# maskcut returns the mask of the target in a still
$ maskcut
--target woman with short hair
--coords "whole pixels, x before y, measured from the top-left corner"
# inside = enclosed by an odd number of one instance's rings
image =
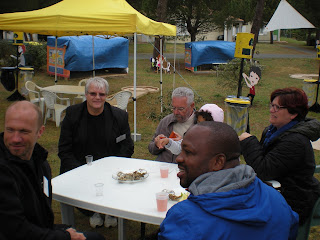
[[[313,149],[310,140],[315,142],[320,136],[320,122],[315,119],[307,119],[306,116],[308,112],[308,100],[306,95],[303,90],[293,87],[274,90],[271,95],[270,100],[270,116],[269,121],[271,124],[263,131],[260,143],[256,137],[246,133],[240,135],[242,153],[247,164],[251,166],[255,171],[260,179],[265,180],[275,180],[281,183],[281,192],[284,197],[293,210],[299,214],[299,223],[301,226],[310,215],[314,204],[320,195],[320,185],[318,180],[313,177],[315,166],[315,161]]]

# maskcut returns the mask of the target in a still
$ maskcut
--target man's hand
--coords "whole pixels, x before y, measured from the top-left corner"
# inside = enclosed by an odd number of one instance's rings
[[[160,140],[165,138],[167,137],[162,134],[158,135],[154,140],[155,144],[159,149],[163,148],[162,144]]]
[[[76,231],[76,230],[72,228],[69,228],[65,230],[68,231],[70,235],[71,239],[72,240],[86,240],[86,237],[82,234],[84,233],[80,233]]]
[[[158,149],[159,147],[159,149],[163,149],[165,146],[166,145],[169,143],[169,138],[163,137],[165,138],[160,138],[159,143]]]
[[[241,141],[251,136],[252,136],[252,135],[246,132],[242,133],[239,137],[240,142]]]

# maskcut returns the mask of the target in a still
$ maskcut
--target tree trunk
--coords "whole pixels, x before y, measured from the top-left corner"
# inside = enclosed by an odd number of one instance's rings
[[[3,30],[0,30],[0,38],[2,41],[3,37]]]
[[[167,18],[167,6],[168,0],[158,0],[157,11],[157,21],[162,22],[166,22]],[[156,36],[154,45],[155,47],[153,51],[153,58],[155,58],[159,55],[160,49],[160,39],[157,37]],[[164,45],[164,41],[165,39],[163,38],[162,48]]]
[[[252,58],[254,55],[255,47],[257,42],[258,42],[259,31],[262,23],[263,12],[264,8],[265,0],[257,0],[257,3],[255,11],[255,15],[253,19],[253,25],[252,23],[251,33],[255,34],[254,35],[254,41],[253,45]]]
[[[270,31],[270,44],[273,44],[273,31]]]

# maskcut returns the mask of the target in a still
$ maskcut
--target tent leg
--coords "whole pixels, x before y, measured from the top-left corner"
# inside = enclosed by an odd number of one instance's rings
[[[137,126],[136,113],[136,74],[137,56],[137,33],[134,33],[134,92],[133,96],[134,108],[134,129],[133,138],[134,142],[141,140],[141,135],[137,133],[136,124]],[[137,137],[138,135],[138,139]]]

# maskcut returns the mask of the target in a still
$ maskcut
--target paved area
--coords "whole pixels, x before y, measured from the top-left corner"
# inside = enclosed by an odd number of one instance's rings
[[[316,49],[312,50],[305,49],[300,47],[283,45],[283,47],[296,50],[300,54],[256,54],[254,55],[254,59],[258,59],[275,58],[315,58],[316,56]],[[138,53],[137,55],[137,59],[150,59],[152,56],[152,54],[146,53]],[[172,59],[174,58],[174,54],[172,53],[164,53],[164,56],[168,59]],[[176,55],[176,59],[184,59],[184,53],[177,53]],[[130,54],[128,58],[133,59],[133,54]]]

